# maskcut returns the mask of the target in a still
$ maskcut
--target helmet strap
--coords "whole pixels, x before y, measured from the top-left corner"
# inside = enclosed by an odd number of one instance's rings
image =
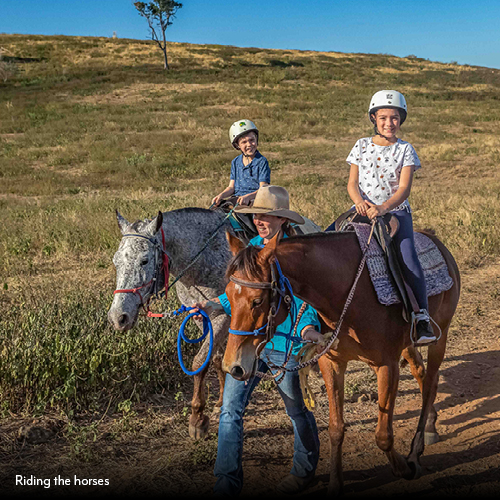
[[[379,136],[385,139],[389,142],[390,142],[388,138],[379,132],[377,127],[375,123],[374,125],[374,134]]]

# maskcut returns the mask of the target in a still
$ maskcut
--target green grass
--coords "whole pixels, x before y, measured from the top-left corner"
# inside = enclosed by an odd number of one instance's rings
[[[497,137],[500,123],[500,71],[486,68],[437,63],[413,57],[399,58],[389,55],[351,54],[180,44],[170,44],[171,72],[162,70],[161,54],[150,42],[101,38],[0,35],[0,44],[13,58],[0,84],[0,285],[3,289],[0,298],[0,397],[5,411],[50,407],[79,409],[87,405],[104,405],[111,394],[126,401],[132,392],[142,397],[163,387],[176,387],[182,377],[174,352],[175,324],[141,323],[127,336],[112,332],[105,322],[114,287],[114,271],[111,260],[120,238],[113,210],[117,208],[130,220],[185,206],[209,206],[211,198],[227,184],[231,159],[236,155],[226,136],[231,122],[243,117],[254,119],[260,130],[260,151],[269,158],[273,182],[289,188],[293,208],[324,227],[351,205],[346,191],[348,168],[345,159],[356,139],[372,133],[365,111],[370,97],[379,88],[397,88],[407,96],[410,112],[401,137],[415,145],[424,166],[416,177],[411,196],[416,226],[433,228],[455,256],[462,270],[473,269],[500,257],[500,211]]]

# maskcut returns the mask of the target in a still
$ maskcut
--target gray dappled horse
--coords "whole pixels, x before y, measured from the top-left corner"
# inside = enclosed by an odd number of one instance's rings
[[[155,218],[130,223],[117,212],[118,225],[123,236],[113,260],[117,273],[116,290],[137,290],[136,292],[115,294],[107,317],[116,330],[127,331],[135,325],[143,303],[147,303],[150,297],[165,286],[165,279],[162,270],[162,229],[165,241],[164,252],[168,255],[171,275],[176,277],[187,268],[207,240],[215,234],[209,245],[175,285],[179,302],[187,306],[205,299],[213,299],[225,291],[224,277],[228,262],[232,256],[225,234],[226,230],[234,234],[229,221],[223,224],[225,213],[199,208],[184,208],[159,214]],[[203,413],[206,404],[205,379],[209,365],[194,378],[194,388],[191,415],[189,419],[189,433],[192,438],[199,439],[208,433],[209,418]],[[218,312],[211,315],[214,336],[213,361],[220,385],[219,407],[221,403],[224,385],[224,374],[222,370],[222,347],[227,338],[230,319],[226,314]],[[206,358],[208,351],[208,338],[194,359],[192,365],[193,371],[199,368]],[[306,225],[300,226],[304,233],[322,231],[317,225],[306,219]]]

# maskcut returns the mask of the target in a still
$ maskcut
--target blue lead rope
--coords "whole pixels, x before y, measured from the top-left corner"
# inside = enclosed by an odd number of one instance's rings
[[[211,321],[209,317],[205,311],[199,309],[199,312],[194,312],[188,315],[183,321],[179,330],[177,342],[177,352],[180,365],[184,373],[191,376],[196,375],[206,368],[210,361],[213,348],[213,329]],[[206,358],[202,365],[195,371],[191,371],[186,368],[183,361],[182,352],[182,341],[192,344],[200,343],[205,339],[208,334],[209,336],[209,350]],[[185,334],[185,328],[188,321],[193,317],[198,315],[201,314],[203,318],[203,333],[200,338],[192,339],[187,338]],[[183,305],[171,314],[175,316],[191,310],[194,308],[192,307],[187,307]]]

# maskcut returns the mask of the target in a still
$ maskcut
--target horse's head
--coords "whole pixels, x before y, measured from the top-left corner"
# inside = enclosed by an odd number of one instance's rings
[[[273,266],[274,257],[279,235],[275,236],[262,250],[251,246],[245,248],[240,240],[228,233],[228,239],[231,250],[234,256],[227,269],[227,275],[229,282],[226,288],[226,293],[231,305],[231,322],[228,340],[223,362],[223,369],[239,380],[248,380],[256,371],[258,357],[265,344],[274,333],[274,328],[266,328],[270,320],[275,326],[283,322],[286,318],[288,310],[285,306],[279,307],[279,294],[274,287],[276,283]]]
[[[163,217],[161,212],[152,220],[137,221],[131,224],[116,211],[118,225],[123,236],[118,249],[113,258],[117,276],[115,295],[111,306],[108,312],[108,319],[115,329],[125,331],[133,327],[137,319],[140,308],[145,307],[153,293],[159,291],[165,284],[165,278],[162,269],[164,265],[161,235],[158,234],[163,222]]]

